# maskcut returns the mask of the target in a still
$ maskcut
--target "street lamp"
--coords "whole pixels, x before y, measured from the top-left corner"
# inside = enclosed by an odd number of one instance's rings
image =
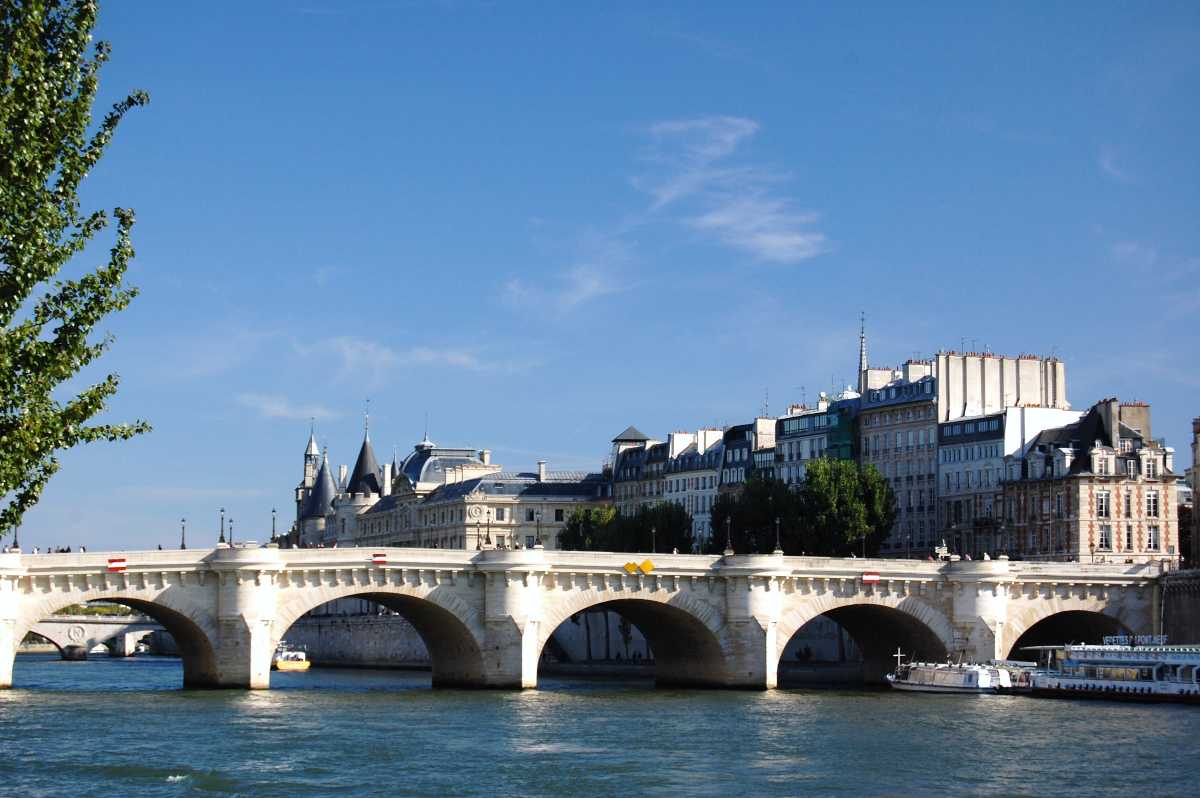
[[[272,515],[272,527],[271,542],[277,544],[276,521],[276,508],[273,507],[271,511]]]
[[[727,539],[724,554],[726,556],[732,556],[734,552],[733,551],[731,536],[731,517],[727,516],[725,520],[726,532]]]
[[[218,542],[220,544],[226,543],[225,536],[225,508],[221,507],[220,510],[220,534]]]
[[[651,531],[651,536],[652,542],[651,549],[651,553],[656,553],[656,526],[652,524]]]
[[[14,528],[14,540],[12,548],[18,552],[20,551],[19,536],[19,531],[20,527],[19,525]]]
[[[231,516],[229,520],[229,545],[232,547],[234,544],[234,521]]]
[[[186,518],[181,518],[180,522],[181,524],[181,536],[180,549],[182,550],[186,549]]]
[[[535,513],[536,527],[536,544],[538,547],[542,546],[541,524],[542,518],[542,510],[538,509]]]
[[[776,517],[774,520],[776,536],[776,544],[774,554],[782,555],[783,553],[781,542],[780,522],[780,518]]]

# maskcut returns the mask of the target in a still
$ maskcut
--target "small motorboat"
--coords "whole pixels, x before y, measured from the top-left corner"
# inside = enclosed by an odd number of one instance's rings
[[[306,671],[311,667],[311,662],[307,660],[306,651],[289,647],[281,644],[277,649],[272,660],[272,669],[280,671],[286,671],[299,672]]]

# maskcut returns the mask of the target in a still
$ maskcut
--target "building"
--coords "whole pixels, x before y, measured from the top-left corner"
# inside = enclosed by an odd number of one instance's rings
[[[795,488],[804,481],[807,463],[814,459],[827,456],[837,459],[856,459],[857,451],[856,419],[860,403],[860,395],[848,388],[833,400],[821,392],[815,407],[810,408],[805,405],[791,405],[787,415],[776,420],[775,450],[776,460],[775,477]]]
[[[1200,502],[1196,501],[1200,494],[1200,416],[1193,419],[1192,427],[1193,433],[1193,439],[1191,444],[1192,460],[1192,465],[1190,469],[1193,500],[1191,550],[1190,554],[1192,566],[1200,566]]]
[[[1010,538],[1007,547],[1024,559],[1140,562],[1177,559],[1179,536],[1173,450],[1152,439],[1149,405],[1106,399],[1093,406],[1075,423],[1040,431],[1017,454],[1005,456],[1003,536]]]
[[[937,378],[937,403],[939,423],[965,418],[976,418],[1000,412],[1010,407],[1034,407],[1069,410],[1066,387],[1065,364],[1056,358],[1045,358],[1033,355],[1013,357],[995,355],[989,352],[977,353],[940,352],[935,356],[934,374]]]
[[[859,463],[874,466],[890,484],[896,496],[898,508],[897,519],[891,534],[882,544],[881,553],[885,555],[908,555],[913,551],[927,550],[935,544],[936,530],[937,463],[936,380],[932,374],[933,364],[927,361],[910,360],[900,370],[866,369],[859,378],[866,390],[858,402]],[[883,371],[894,378],[882,383]]]
[[[1047,428],[1067,425],[1078,420],[1083,414],[1075,411],[1043,408],[1011,407],[985,416],[961,418],[938,424],[937,490],[939,534],[951,551],[971,553],[975,558],[987,553],[995,555],[1004,551],[1000,507],[1003,495],[1004,458],[1022,450],[1032,438]]]
[[[711,536],[711,512],[717,496],[719,471],[723,457],[723,435],[721,430],[706,428],[698,430],[694,435],[685,433],[691,440],[668,460],[666,469],[665,498],[679,505],[691,515],[693,538],[699,545]]]
[[[757,471],[764,477],[769,478],[774,474],[775,456],[775,437],[776,419],[760,417],[749,423],[729,427],[723,434],[724,458],[720,473],[719,492],[740,492],[747,479]]]

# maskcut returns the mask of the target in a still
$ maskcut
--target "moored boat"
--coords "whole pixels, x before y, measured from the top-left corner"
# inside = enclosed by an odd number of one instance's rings
[[[889,685],[897,690],[936,693],[991,693],[1007,691],[1013,686],[1009,671],[996,666],[971,663],[958,664],[942,663],[918,663],[899,665],[895,672],[886,676]]]
[[[1200,704],[1200,645],[1128,645],[1137,641],[1118,636],[1100,645],[1087,644],[1047,647],[1049,666],[1034,673],[1032,679],[1032,695],[1042,697],[1093,698],[1145,702],[1163,702]]]
[[[279,671],[306,671],[311,667],[311,662],[307,660],[306,652],[281,645],[276,651],[272,660],[272,668]]]

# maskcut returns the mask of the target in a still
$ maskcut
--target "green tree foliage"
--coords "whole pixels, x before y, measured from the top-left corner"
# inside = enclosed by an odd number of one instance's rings
[[[682,553],[691,553],[694,545],[691,515],[672,502],[662,502],[652,506],[640,508],[637,513],[628,516],[618,515],[612,507],[581,509],[574,512],[558,537],[558,547],[565,550],[627,552],[670,552],[675,549]]]
[[[740,495],[726,494],[719,497],[712,510],[713,534],[706,548],[711,553],[719,553],[725,548],[727,531],[736,553],[769,553],[776,547],[776,518],[780,542],[785,553],[831,556],[847,556],[854,553],[875,555],[894,524],[897,510],[895,497],[889,485],[873,466],[861,467],[851,461],[823,458],[808,463],[805,482],[799,491],[792,491],[781,481],[750,477]]]
[[[88,424],[117,390],[118,380],[112,373],[77,394],[63,386],[102,354],[112,341],[110,336],[93,337],[93,329],[107,314],[124,309],[137,293],[123,281],[133,250],[129,236],[135,217],[129,209],[115,208],[116,235],[106,263],[76,279],[55,279],[59,273],[109,223],[105,211],[81,212],[77,195],[80,182],[94,168],[127,111],[148,101],[146,93],[136,91],[117,104],[92,131],[92,106],[98,89],[98,71],[109,56],[108,44],[98,43],[87,52],[98,9],[95,0],[10,0],[0,3],[0,502],[0,534],[13,530],[36,500],[59,465],[56,452],[90,441],[125,439],[148,430],[148,424]]]

